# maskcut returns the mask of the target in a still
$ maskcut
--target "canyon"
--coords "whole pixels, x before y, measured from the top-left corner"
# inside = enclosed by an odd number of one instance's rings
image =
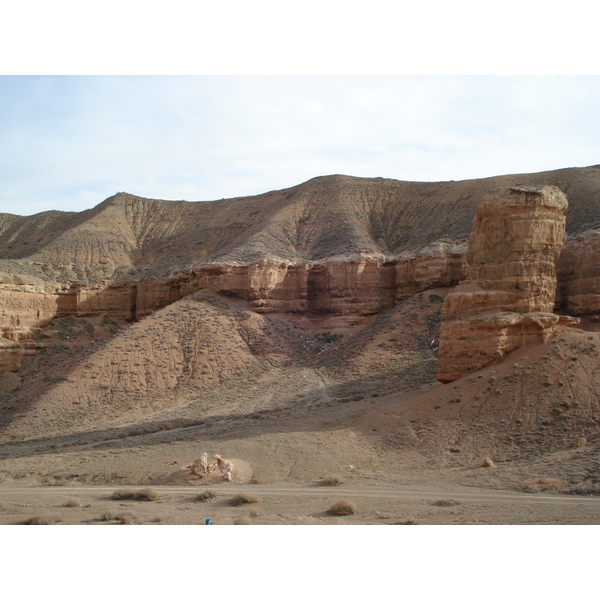
[[[256,196],[201,202],[154,200],[122,192],[79,214],[54,211],[31,216],[0,215],[0,458],[10,465],[4,471],[50,475],[32,467],[28,457],[108,443],[126,448],[129,440],[160,440],[183,461],[194,461],[192,449],[199,439],[211,441],[213,452],[250,461],[258,478],[307,479],[326,469],[339,470],[365,456],[382,456],[381,471],[400,465],[466,466],[486,456],[520,458],[574,448],[592,454],[598,435],[595,361],[600,347],[600,269],[596,255],[600,245],[600,165],[474,180],[425,183],[333,175]],[[167,475],[154,463],[130,475],[134,483],[156,480]],[[298,458],[315,444],[324,451],[309,468]],[[101,481],[114,481],[106,464],[93,465]],[[583,476],[581,470],[569,476],[574,486]],[[290,448],[278,462],[284,438]],[[53,476],[68,468],[58,460]],[[131,469],[124,453],[120,469]]]

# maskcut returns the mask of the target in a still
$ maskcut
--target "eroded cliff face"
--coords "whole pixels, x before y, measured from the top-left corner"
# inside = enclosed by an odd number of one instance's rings
[[[82,213],[49,212],[27,217],[0,214],[0,368],[15,369],[40,340],[39,331],[57,317],[107,315],[134,322],[196,291],[209,290],[247,300],[255,312],[347,317],[379,314],[427,288],[454,286],[467,278],[467,242],[479,198],[487,189],[549,182],[565,190],[573,200],[568,213],[567,231],[572,236],[564,247],[558,267],[557,311],[589,317],[600,313],[600,268],[596,259],[600,235],[592,229],[600,225],[596,197],[600,182],[600,166],[459,182],[424,183],[336,176],[318,178],[297,186],[252,197],[206,202],[175,202],[148,199],[121,193]],[[542,204],[535,208],[536,219],[522,218],[531,207],[514,208],[498,228],[471,242],[469,279],[486,293],[470,292],[466,301],[453,294],[447,313],[475,314],[479,302],[483,311],[497,308],[522,314],[538,311],[550,314],[554,293],[553,244],[565,231],[552,220],[552,209]],[[522,240],[539,239],[538,227],[550,238],[544,249],[514,246]],[[510,250],[501,243],[509,232],[513,238]],[[479,215],[483,227],[485,210],[493,216],[492,204]],[[487,235],[490,246],[477,246]]]
[[[0,326],[3,340],[11,341],[0,354],[0,370],[19,370],[25,342],[33,340],[37,331],[53,319],[68,316],[89,316],[106,314],[132,321],[136,321],[194,292],[208,290],[249,300],[256,313],[277,312],[320,315],[360,316],[376,314],[389,309],[402,300],[426,289],[454,285],[464,277],[464,246],[460,244],[437,243],[418,252],[387,260],[380,256],[356,255],[335,260],[293,264],[288,261],[262,261],[257,264],[244,265],[211,263],[200,265],[191,272],[176,275],[168,279],[133,282],[103,287],[56,286],[37,280],[26,281],[6,276],[0,292]]]
[[[565,240],[565,212],[568,205],[566,196],[555,186],[511,188],[486,194],[481,200],[475,217],[467,254],[467,278],[446,297],[442,310],[442,320],[437,377],[439,381],[449,382],[492,363],[511,350],[534,342],[545,341],[559,326],[576,324],[578,319],[552,314],[557,286],[555,265]]]
[[[563,311],[569,314],[598,320],[600,312],[600,230],[590,230],[580,235],[569,238],[563,248],[557,264],[557,272],[558,286],[556,302],[557,310]]]

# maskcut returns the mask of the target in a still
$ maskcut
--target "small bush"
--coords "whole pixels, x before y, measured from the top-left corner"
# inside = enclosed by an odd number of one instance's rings
[[[232,498],[228,503],[232,506],[240,506],[246,504],[257,503],[259,502],[259,498],[253,494],[241,493]]]
[[[357,508],[355,504],[351,501],[346,499],[342,499],[331,506],[326,512],[331,515],[338,516],[352,515],[356,512]]]
[[[217,495],[213,492],[212,491],[208,491],[201,494],[194,498],[193,497],[193,501],[198,502],[206,502],[212,499],[216,498]]]
[[[66,501],[63,505],[65,507],[79,507],[82,505],[81,504],[79,500],[74,498],[75,499],[70,499]]]
[[[462,504],[462,502],[460,501],[449,499],[442,499],[440,500],[432,501],[431,504],[435,506],[440,506],[445,507],[454,506]]]
[[[116,519],[118,522],[124,525],[128,525],[133,524],[136,519],[135,515],[131,513],[124,513],[117,516]]]
[[[61,519],[55,516],[41,515],[35,515],[26,520],[21,523],[27,525],[50,525],[55,524],[61,521]]]
[[[142,501],[155,501],[159,499],[157,492],[151,488],[147,488],[142,490],[117,490],[112,494],[111,498],[114,500],[119,500],[128,499]]]
[[[537,480],[529,481],[525,482],[522,487],[522,491],[529,493],[533,493],[551,491],[559,491],[564,489],[564,485],[560,480],[548,478],[542,478]]]
[[[117,517],[111,512],[106,512],[97,518],[98,521],[105,521],[103,522],[115,520]]]
[[[328,487],[339,486],[344,484],[344,481],[336,477],[328,477],[318,482],[319,485]]]

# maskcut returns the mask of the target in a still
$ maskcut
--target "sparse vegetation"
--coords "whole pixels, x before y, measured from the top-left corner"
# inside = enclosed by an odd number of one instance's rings
[[[240,517],[234,520],[234,525],[250,525],[252,524],[252,520],[250,518],[246,517]]]
[[[345,334],[336,334],[328,332],[322,332],[324,333],[319,333],[314,336],[316,340],[322,343],[327,344],[331,344],[343,338]]]
[[[35,515],[20,523],[26,525],[52,525],[58,523],[62,520],[58,517],[50,515]]]
[[[80,501],[75,498],[73,498],[68,500],[62,505],[65,507],[69,508],[76,507],[80,507],[81,505]]]
[[[447,507],[454,506],[462,504],[462,502],[460,501],[455,500],[451,499],[441,499],[439,500],[433,501],[432,500],[431,505],[436,506]]]
[[[522,491],[529,493],[534,493],[548,491],[559,491],[564,489],[564,484],[559,480],[551,478],[542,478],[531,481],[525,482],[522,487]]]
[[[217,497],[215,493],[211,491],[207,491],[199,495],[194,498],[193,499],[194,502],[206,502]]]
[[[121,500],[125,499],[141,501],[155,501],[159,499],[158,493],[154,489],[150,488],[147,488],[142,490],[129,489],[123,490],[117,490],[112,494],[111,498],[114,500]]]
[[[574,485],[569,490],[570,493],[580,495],[600,495],[600,483],[587,480]]]
[[[228,503],[232,506],[239,506],[247,504],[256,503],[260,501],[256,495],[245,493],[240,493],[233,497]]]
[[[321,486],[331,487],[343,485],[344,481],[336,477],[328,477],[319,481],[318,484]]]
[[[124,513],[117,516],[116,519],[118,522],[124,525],[129,525],[134,523],[137,519],[135,515],[131,513]]]
[[[331,515],[336,516],[345,516],[355,514],[357,508],[355,504],[351,501],[347,499],[342,499],[335,503],[329,507],[326,512]]]

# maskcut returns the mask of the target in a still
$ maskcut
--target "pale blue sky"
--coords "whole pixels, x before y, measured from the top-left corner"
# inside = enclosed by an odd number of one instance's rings
[[[454,180],[600,164],[600,77],[564,76],[192,76],[4,76],[0,78],[0,212],[30,214],[51,209],[79,211],[93,206],[120,190],[151,198],[197,201],[254,194],[295,185],[313,177],[337,173],[365,177],[382,177],[418,181]]]

